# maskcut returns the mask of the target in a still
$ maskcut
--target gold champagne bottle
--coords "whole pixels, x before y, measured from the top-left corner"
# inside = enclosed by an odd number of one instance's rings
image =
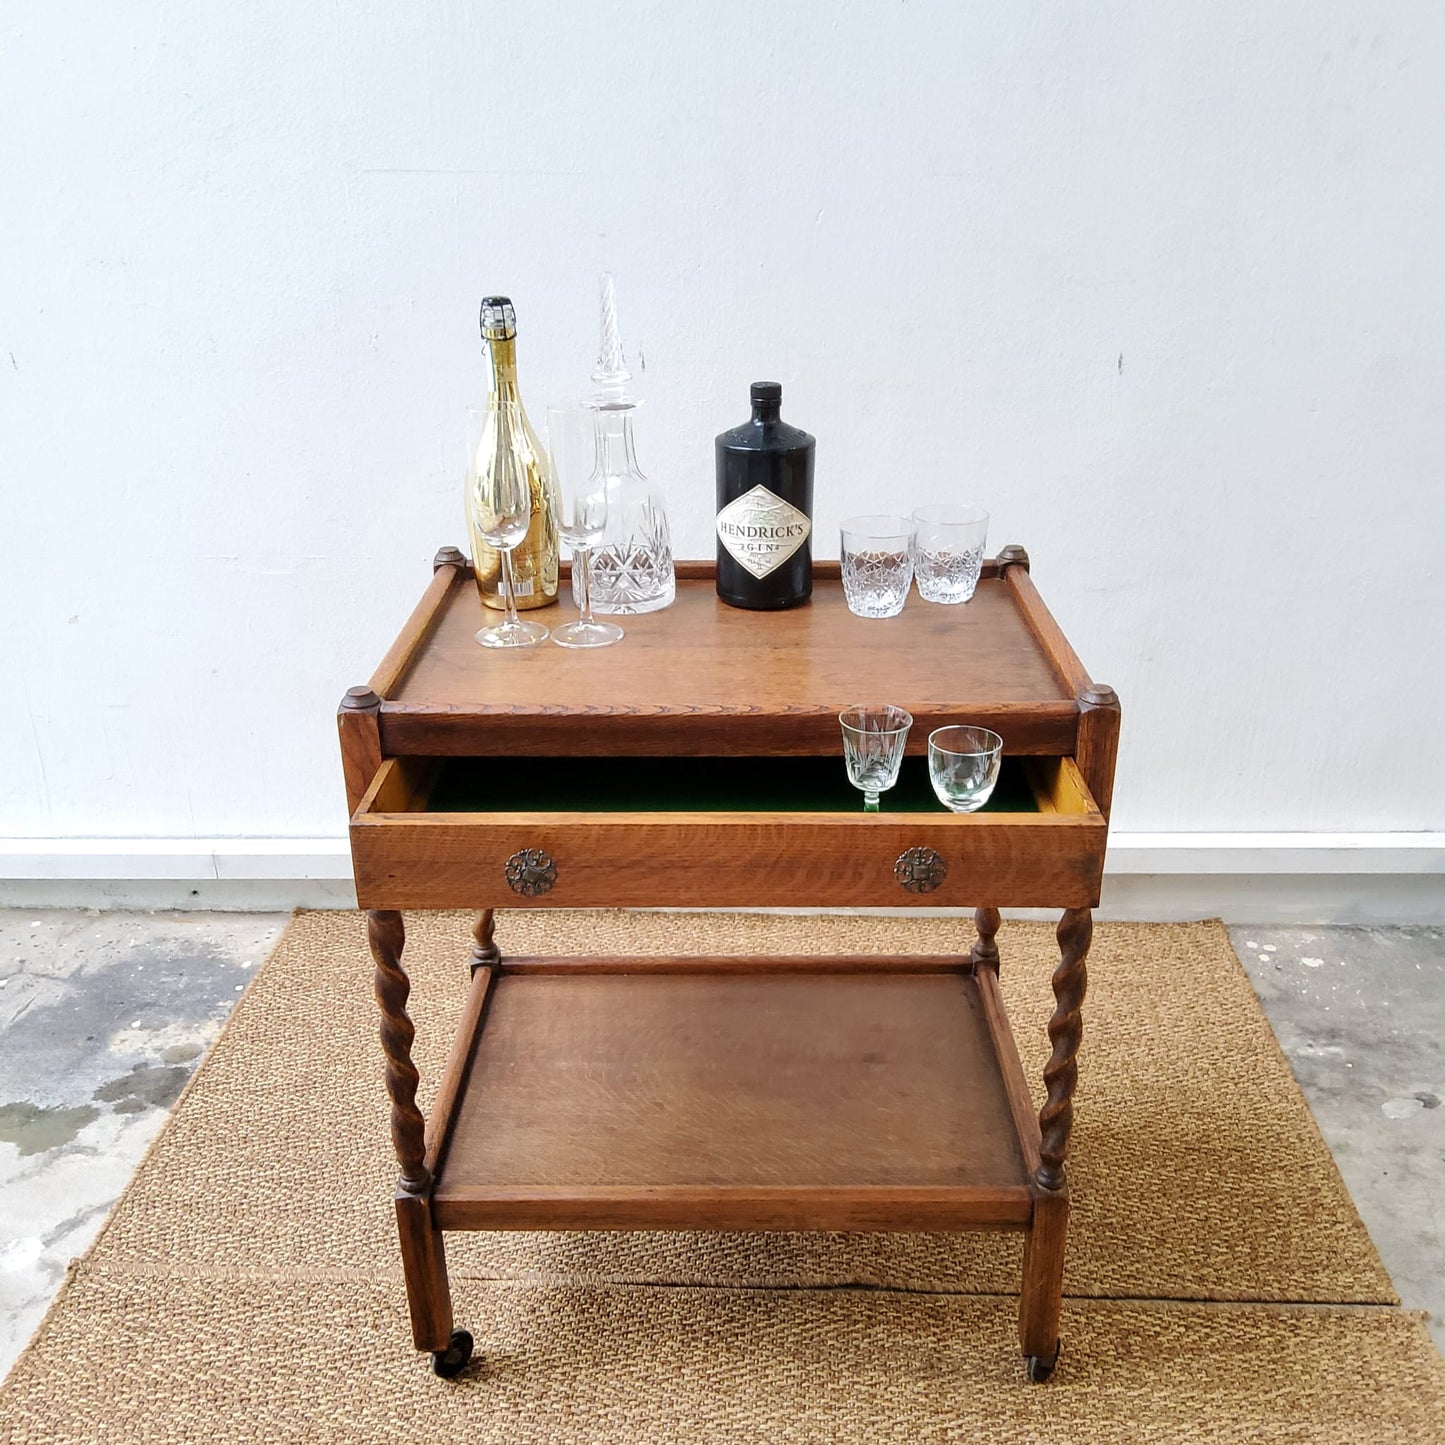
[[[466,511],[477,585],[484,606],[503,611],[500,552],[481,540],[473,523],[472,494],[478,478],[490,476],[500,467],[515,467],[526,476],[531,500],[530,522],[526,536],[511,553],[517,609],[546,607],[558,600],[559,550],[554,508],[549,503],[554,486],[547,456],[523,408],[516,381],[516,325],[513,305],[507,297],[486,297],[481,304],[481,332],[490,349],[491,377],[489,398],[481,436],[469,466]]]

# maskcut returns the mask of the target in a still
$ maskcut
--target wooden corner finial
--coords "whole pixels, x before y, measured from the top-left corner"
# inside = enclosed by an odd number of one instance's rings
[[[435,555],[433,562],[434,573],[444,566],[463,568],[467,565],[466,558],[459,548],[452,546],[442,546]]]
[[[996,559],[1001,574],[1012,566],[1019,566],[1027,573],[1030,569],[1030,559],[1025,549],[1017,544],[1010,544],[1001,549]]]
[[[1077,700],[1082,709],[1119,708],[1120,704],[1117,695],[1112,688],[1103,684],[1094,683],[1079,692]]]
[[[348,689],[340,705],[340,710],[353,712],[374,711],[381,707],[381,699],[369,686],[355,686]]]

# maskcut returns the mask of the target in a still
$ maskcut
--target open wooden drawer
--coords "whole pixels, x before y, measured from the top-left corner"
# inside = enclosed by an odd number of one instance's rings
[[[866,815],[838,757],[389,758],[383,761],[350,823],[358,901],[363,908],[683,906],[1092,906],[1098,899],[1108,827],[1071,757],[1008,757],[988,807],[968,816],[948,813],[932,795],[923,756],[906,757],[898,786],[883,797],[883,812]]]

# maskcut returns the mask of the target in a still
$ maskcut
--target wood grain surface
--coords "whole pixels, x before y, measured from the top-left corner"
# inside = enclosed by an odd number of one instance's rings
[[[383,697],[391,696],[401,675],[408,669],[431,634],[443,612],[445,604],[454,591],[466,590],[461,586],[471,575],[464,563],[440,562],[434,569],[431,581],[370,679],[370,689]]]
[[[628,957],[614,955],[508,956],[498,966],[503,973],[549,974],[567,976],[594,973],[638,975],[656,973],[793,973],[808,974],[868,972],[955,973],[971,971],[972,961],[957,955],[915,955],[839,954],[829,953],[794,955],[752,954],[722,955],[681,954]]]
[[[973,906],[986,897],[999,907],[1090,906],[1098,899],[1107,827],[1100,816],[1045,814],[940,815],[910,820],[862,814],[777,815],[739,814],[614,815],[540,814],[358,815],[350,827],[354,876],[361,907],[411,908],[480,906],[490,899],[510,908],[563,907]],[[555,866],[555,880],[545,893],[527,897],[509,890],[507,861],[525,850],[541,850]],[[948,872],[933,892],[906,892],[893,869],[905,849],[935,849]]]
[[[1045,605],[1026,567],[1011,567],[1006,570],[1004,584],[1011,593],[1016,607],[1045,655],[1066,692],[1075,695],[1090,684],[1089,675],[1059,626]]]
[[[393,908],[479,906],[498,901],[514,907],[615,906],[975,906],[985,899],[994,907],[1093,906],[1101,885],[1107,827],[1071,759],[1027,759],[1030,790],[1041,811],[918,814],[699,812],[620,813],[533,811],[425,812],[430,760],[402,758],[384,762],[350,825],[353,867],[360,906]],[[902,852],[917,847],[934,849],[948,868],[940,886],[930,892],[907,892],[893,870]],[[530,848],[544,852],[555,866],[555,881],[544,893],[522,897],[505,881],[508,859]]]
[[[1040,1191],[1036,1197],[1033,1220],[1025,1238],[1019,1317],[1019,1340],[1023,1354],[1047,1359],[1057,1354],[1062,1302],[1062,1289],[1070,1206],[1067,1187],[1056,1191]]]
[[[829,1219],[875,1217],[907,1229],[888,1209],[906,1197],[932,1221],[1026,1223],[1029,1211],[1025,1166],[975,982],[966,973],[648,973],[503,974],[497,978],[433,1197],[438,1219],[447,1227],[505,1201],[512,1227],[682,1227],[706,1227],[720,1209],[741,1210],[726,1227],[760,1227],[758,1211],[807,1208],[808,1194]],[[843,1227],[819,1221],[790,1227]]]
[[[637,1187],[536,1186],[508,1189],[458,1185],[437,1197],[432,1214],[440,1230],[726,1230],[926,1232],[968,1229],[1027,1230],[1035,1205],[1026,1186],[698,1186],[676,1185]]]
[[[348,814],[355,812],[382,762],[379,722],[380,698],[368,688],[358,686],[349,689],[338,708],[337,721]]]
[[[1082,1008],[1087,988],[1087,956],[1091,945],[1093,926],[1090,908],[1068,908],[1062,916],[1056,932],[1062,959],[1051,980],[1057,1007],[1047,1025],[1053,1051],[1043,1073],[1048,1095],[1039,1115],[1041,1163],[1032,1178],[1048,1191],[1062,1189],[1066,1183],[1065,1168],[1073,1121],[1072,1101],[1078,1078],[1077,1060],[1083,1037]]]
[[[444,1161],[444,1153],[460,1100],[464,1095],[490,989],[496,975],[492,967],[482,966],[474,969],[463,1010],[432,1106],[425,1125],[426,1168],[434,1179]]]
[[[835,564],[818,567],[811,605],[775,615],[736,611],[716,599],[709,565],[681,564],[675,605],[625,622],[625,642],[593,653],[542,647],[509,654],[480,649],[472,638],[484,619],[463,558],[444,549],[432,581],[367,688],[351,692],[339,712],[358,900],[369,910],[400,1183],[396,1209],[416,1345],[437,1350],[452,1326],[442,1229],[1025,1230],[1019,1338],[1038,1380],[1053,1367],[1069,1204],[1064,1176],[1078,1050],[1089,910],[1099,898],[1119,729],[1118,698],[1093,682],[1034,587],[1022,548],[1005,548],[964,607],[911,603],[897,619],[873,622],[847,612]],[[508,907],[974,906],[978,938],[969,958],[898,959],[499,958],[490,909]],[[477,906],[472,985],[427,1131],[417,1110],[399,908]],[[997,986],[999,907],[1064,907],[1045,1108],[1037,1116]],[[838,710],[859,702],[902,704],[915,718],[893,812],[841,811],[820,764],[839,755]],[[979,723],[1003,734],[1006,773],[986,813],[941,814],[907,792],[933,726]]]
[[[430,594],[407,627],[407,663],[385,695],[380,724],[386,754],[481,755],[504,753],[806,753],[835,747],[839,709],[867,698],[903,705],[916,717],[909,751],[923,752],[930,728],[952,722],[973,722],[999,730],[1010,753],[1073,753],[1078,708],[1072,691],[1061,681],[1004,579],[985,578],[969,604],[941,607],[913,599],[897,619],[861,619],[848,612],[837,578],[819,576],[810,605],[768,615],[731,608],[717,599],[710,577],[681,578],[674,605],[656,613],[620,619],[628,635],[617,647],[578,652],[544,645],[512,654],[479,648],[473,636],[484,621],[475,591],[454,568],[437,573],[452,580],[443,597]],[[396,646],[388,655],[387,674],[398,672]]]

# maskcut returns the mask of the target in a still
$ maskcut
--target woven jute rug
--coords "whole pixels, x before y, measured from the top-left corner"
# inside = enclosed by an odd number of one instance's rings
[[[1070,1179],[1074,1196],[1061,1362],[1049,1385],[1027,1386],[1013,1335],[1020,1243],[1010,1235],[473,1234],[448,1236],[457,1318],[474,1332],[482,1361],[454,1383],[437,1380],[411,1349],[390,1204],[394,1175],[363,921],[354,913],[299,914],[248,990],[107,1224],[0,1392],[0,1441],[401,1440],[1282,1440],[1445,1440],[1445,1371],[1419,1318],[1403,1313],[1220,925],[1099,925],[1095,934]],[[666,914],[500,914],[498,942],[510,952],[938,951],[966,947],[970,926],[958,920]],[[462,1003],[470,918],[457,913],[408,916],[417,1059],[428,1100]],[[1055,944],[1047,925],[1014,923],[1001,932],[1004,989],[1030,1077],[1042,1074]]]

